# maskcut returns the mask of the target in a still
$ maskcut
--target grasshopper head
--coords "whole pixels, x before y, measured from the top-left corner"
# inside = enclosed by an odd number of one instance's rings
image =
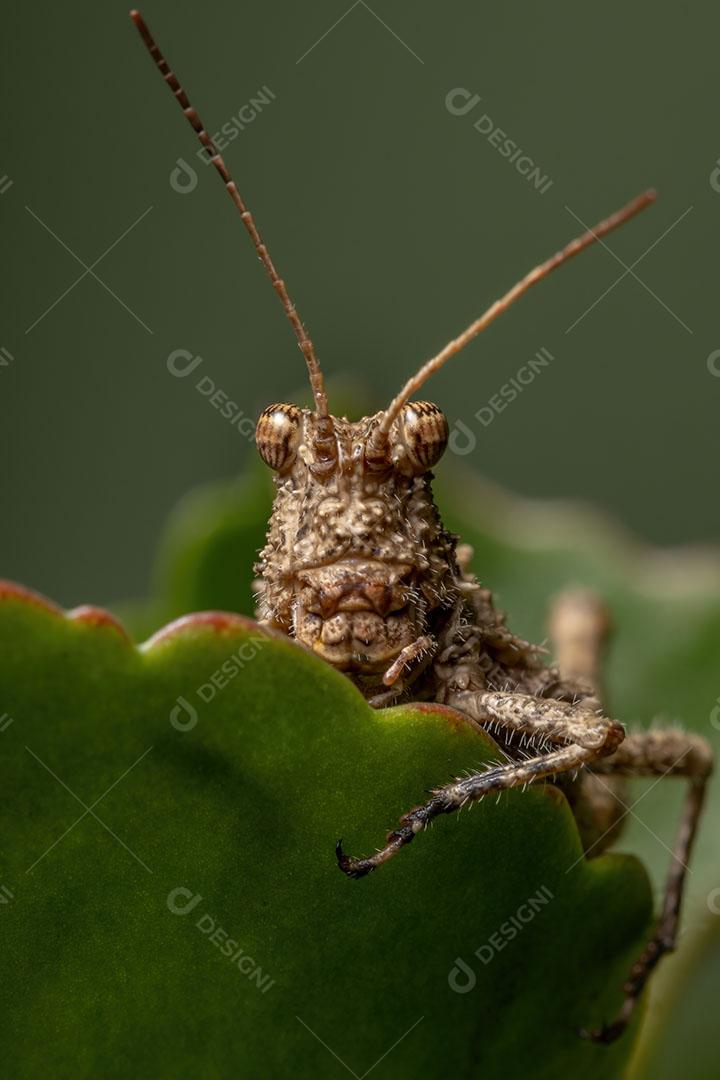
[[[441,612],[454,602],[454,542],[442,526],[430,492],[431,469],[441,457],[448,440],[448,422],[439,407],[427,402],[406,403],[379,447],[374,439],[384,417],[384,412],[354,422],[332,416],[330,437],[321,416],[285,403],[266,408],[258,421],[256,439],[261,457],[276,473],[276,493],[266,544],[260,557],[259,613],[342,670],[362,676],[382,675],[405,647],[430,632]]]

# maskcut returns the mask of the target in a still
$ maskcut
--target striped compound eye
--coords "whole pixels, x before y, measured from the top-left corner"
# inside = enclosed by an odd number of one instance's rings
[[[278,472],[282,472],[291,466],[295,458],[301,435],[301,412],[295,405],[282,403],[270,406],[261,413],[256,428],[256,444],[261,457],[269,467]]]
[[[401,424],[403,438],[409,461],[414,471],[421,473],[431,469],[440,459],[447,445],[448,439],[448,425],[445,415],[436,405],[428,402],[410,402],[402,409]]]

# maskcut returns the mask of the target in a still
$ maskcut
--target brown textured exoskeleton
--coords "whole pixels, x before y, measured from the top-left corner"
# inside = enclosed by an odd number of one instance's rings
[[[405,814],[380,850],[366,858],[354,858],[337,846],[338,867],[357,879],[385,863],[436,818],[481,797],[541,779],[552,779],[562,786],[574,810],[586,851],[595,855],[615,839],[624,807],[615,794],[623,776],[681,776],[689,785],[657,929],[624,985],[625,1003],[615,1021],[584,1034],[606,1043],[623,1033],[648,977],[662,955],[674,948],[687,865],[713,761],[711,749],[704,739],[674,729],[627,736],[621,723],[604,715],[600,695],[600,661],[606,625],[605,610],[593,594],[574,591],[557,600],[550,623],[556,664],[548,666],[542,649],[516,637],[468,567],[472,553],[445,530],[431,494],[432,469],[447,446],[447,421],[437,405],[410,399],[436,371],[538,280],[653,202],[654,192],[644,193],[533,270],[412,377],[384,411],[354,422],[331,416],[314,348],[223,160],[137,11],[130,14],[153,58],[233,199],[295,332],[309,371],[314,409],[279,403],[265,410],[257,423],[256,442],[262,458],[276,473],[276,493],[266,543],[258,563],[258,618],[304,644],[333,666],[346,673],[375,708],[404,699],[441,702],[460,710],[495,737],[506,762],[454,781]]]

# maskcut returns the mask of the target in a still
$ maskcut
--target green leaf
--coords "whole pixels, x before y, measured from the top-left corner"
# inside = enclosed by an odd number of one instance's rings
[[[359,882],[348,879],[335,867],[334,842],[342,835],[351,852],[369,851],[425,789],[490,759],[493,745],[458,714],[433,705],[372,711],[349,681],[289,641],[265,634],[238,616],[189,616],[137,649],[109,616],[90,608],[67,616],[33,595],[6,587],[0,594],[3,819],[0,924],[3,939],[0,996],[4,1033],[0,1061],[6,1076],[339,1077],[347,1070],[379,1077],[618,1076],[632,1046],[632,1033],[610,1049],[580,1040],[577,1030],[610,1017],[620,1002],[619,986],[648,929],[650,898],[645,872],[635,860],[611,855],[586,863],[566,800],[551,788],[516,792],[440,821],[384,869]]]
[[[594,585],[608,602],[615,630],[608,658],[606,684],[609,710],[633,729],[656,721],[682,724],[709,738],[720,754],[720,557],[716,550],[682,549],[666,552],[641,543],[599,512],[575,503],[522,499],[458,468],[457,458],[442,465],[437,500],[447,524],[475,549],[473,569],[507,612],[513,630],[531,639],[543,641],[550,597],[568,584]],[[251,613],[250,567],[263,540],[272,491],[266,472],[258,467],[240,483],[215,484],[187,496],[171,522],[159,556],[153,607],[136,610],[136,625],[145,632],[188,610],[215,608]],[[683,782],[669,780],[659,784],[640,780],[629,785],[627,822],[620,849],[635,853],[649,868],[659,900],[683,797]],[[720,863],[720,837],[711,824],[720,816],[720,787],[712,783],[686,890],[680,955],[698,953],[695,943],[707,913],[707,895],[717,886]],[[664,1004],[685,966],[666,960],[650,984],[651,1011],[664,1013]]]

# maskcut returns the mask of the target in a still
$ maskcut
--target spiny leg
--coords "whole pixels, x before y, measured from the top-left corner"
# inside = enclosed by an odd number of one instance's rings
[[[675,947],[683,893],[691,850],[702,807],[707,779],[712,771],[713,759],[711,748],[703,738],[675,731],[653,731],[628,736],[613,755],[593,763],[590,770],[580,779],[577,791],[568,791],[588,855],[599,854],[615,839],[628,809],[622,799],[624,778],[646,776],[680,776],[689,778],[690,782],[675,843],[662,906],[654,934],[633,967],[624,986],[625,1001],[615,1021],[583,1034],[596,1041],[608,1043],[618,1038],[627,1027],[650,975],[662,957]],[[601,660],[609,623],[608,613],[597,596],[589,590],[572,590],[561,595],[555,603],[550,620],[553,649],[563,678],[572,682],[584,682],[600,699],[601,693]]]
[[[433,792],[431,799],[401,817],[400,827],[389,834],[383,848],[367,858],[355,858],[346,854],[338,841],[336,852],[339,866],[349,877],[360,878],[373,871],[414,839],[415,835],[440,815],[454,812],[470,801],[475,801],[492,792],[498,792],[529,783],[535,780],[574,770],[603,755],[613,753],[624,737],[624,728],[617,722],[578,705],[516,693],[466,691],[450,694],[448,703],[484,724],[493,723],[509,730],[558,745],[557,749],[521,761],[495,767],[457,780]]]
[[[691,852],[704,800],[707,782],[713,768],[713,751],[705,739],[677,730],[643,732],[629,736],[612,756],[593,764],[593,770],[599,781],[602,775],[635,777],[646,776],[681,776],[690,781],[673,850],[671,863],[667,878],[663,903],[653,936],[633,966],[624,987],[625,1001],[615,1020],[583,1034],[596,1042],[611,1043],[622,1034],[631,1019],[648,978],[662,957],[675,948],[683,894]]]
[[[563,680],[572,683],[584,684],[592,695],[601,701],[602,671],[602,661],[610,622],[608,610],[596,593],[588,589],[571,589],[560,594],[555,600],[551,609],[549,624],[553,655]]]
[[[606,643],[611,622],[608,608],[595,591],[585,588],[570,588],[558,595],[553,602],[549,619],[552,653],[564,683],[585,688],[588,694],[602,704],[603,675],[602,670]],[[574,813],[585,851],[598,855],[619,837],[625,814],[623,800],[625,784],[621,776],[600,778],[585,770],[574,783],[562,787]]]

